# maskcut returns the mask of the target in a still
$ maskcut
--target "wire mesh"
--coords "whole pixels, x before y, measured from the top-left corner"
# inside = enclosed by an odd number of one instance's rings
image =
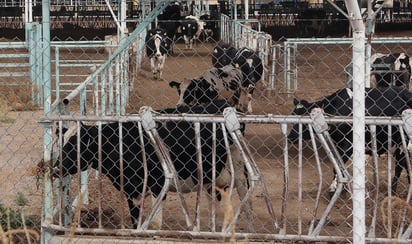
[[[209,202],[203,190],[200,205],[200,230],[196,231],[189,227],[183,211],[179,193],[167,193],[160,229],[149,227],[143,231],[133,228],[125,197],[101,171],[87,170],[87,183],[77,173],[73,177],[70,185],[54,185],[53,197],[54,217],[52,225],[44,227],[52,232],[69,231],[73,225],[78,235],[112,235],[149,237],[153,236],[172,237],[181,242],[193,239],[207,240],[212,239],[227,240],[233,235],[239,241],[245,240],[268,241],[272,240],[307,241],[351,241],[352,207],[349,188],[344,181],[342,192],[332,203],[329,188],[334,176],[332,160],[313,131],[308,141],[300,139],[298,145],[286,140],[293,125],[301,123],[301,127],[313,123],[309,117],[289,117],[293,109],[293,98],[297,97],[312,102],[322,99],[348,84],[347,67],[351,62],[351,45],[343,43],[302,42],[292,47],[290,53],[286,42],[275,40],[266,60],[264,81],[274,80],[269,89],[264,82],[258,82],[252,100],[253,114],[238,114],[241,122],[246,124],[243,139],[250,151],[251,160],[255,161],[259,172],[256,187],[250,198],[252,205],[250,219],[240,214],[232,233],[220,232],[229,213],[239,207],[241,201],[234,190],[232,201],[227,201],[225,193],[221,192],[221,201]],[[218,36],[204,40],[197,40],[193,49],[185,49],[182,37],[178,35],[173,46],[173,52],[166,57],[163,80],[153,80],[148,57],[143,56],[141,60],[132,55],[135,50],[127,49],[124,61],[103,75],[108,77],[120,69],[127,68],[127,77],[118,79],[130,82],[125,113],[120,117],[101,116],[101,109],[108,104],[117,102],[115,85],[112,93],[101,96],[103,90],[110,90],[116,80],[107,80],[106,86],[98,82],[87,87],[86,104],[83,111],[77,106],[83,98],[76,97],[70,104],[70,117],[43,117],[44,122],[53,122],[53,133],[57,127],[61,132],[52,135],[53,141],[63,146],[63,128],[79,121],[86,121],[91,125],[98,127],[111,123],[121,124],[137,115],[141,107],[150,105],[155,110],[175,107],[179,99],[177,91],[169,86],[169,82],[197,78],[205,71],[212,67],[211,55],[218,42]],[[42,110],[31,103],[31,86],[21,86],[18,78],[7,76],[1,81],[1,150],[0,183],[5,190],[1,192],[1,203],[15,210],[23,209],[31,219],[31,226],[39,231],[42,194],[41,188],[36,188],[37,179],[31,170],[43,156],[42,128],[37,122],[42,115]],[[411,216],[409,199],[410,187],[406,174],[402,172],[396,195],[391,195],[391,183],[395,168],[395,151],[390,150],[384,153],[375,153],[367,160],[366,177],[367,189],[366,202],[368,211],[365,215],[368,240],[379,242],[391,242],[392,237],[405,242],[410,241]],[[78,43],[68,47],[52,47],[52,60],[53,89],[61,88],[53,95],[53,99],[65,97],[73,88],[62,88],[62,83],[79,84],[114,53],[105,46],[82,46]],[[372,44],[372,53],[412,53],[410,39],[397,40]],[[391,124],[385,138],[408,136],[394,133],[404,122],[397,116],[389,118],[374,118],[369,126],[372,131],[383,124]],[[217,121],[216,127],[222,127],[223,117],[189,116],[181,114],[159,119],[160,121],[190,119],[202,122]],[[197,193],[184,194],[189,217],[195,220]],[[142,216],[150,216],[151,200],[148,196],[142,204],[141,199],[136,199],[135,204],[144,206]],[[20,193],[28,198],[30,205],[21,207],[15,200]],[[7,51],[14,54],[29,51],[22,48],[13,48],[11,42]],[[343,122],[334,117],[326,117],[329,126]],[[123,152],[115,161],[126,160],[128,147],[123,147]],[[350,175],[353,167],[350,159],[345,164]],[[273,209],[274,218],[270,218],[267,200]],[[8,58],[5,63],[27,63]],[[215,219],[209,217],[209,209],[214,209]],[[2,65],[6,72],[13,72],[10,66]],[[267,192],[260,187],[260,180],[264,183]],[[325,211],[330,205],[330,212],[322,218]],[[370,147],[372,152],[376,151],[371,140]],[[343,124],[351,125],[347,117]],[[175,170],[190,170],[183,166]],[[77,155],[72,161],[79,164]],[[60,86],[55,88],[59,76]],[[351,138],[341,137],[349,143]],[[145,51],[142,45],[138,52]],[[96,138],[103,141],[109,138]]]

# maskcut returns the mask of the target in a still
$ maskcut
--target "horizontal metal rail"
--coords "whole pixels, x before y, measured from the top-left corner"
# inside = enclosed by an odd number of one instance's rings
[[[91,116],[69,115],[65,115],[57,116],[53,115],[45,117],[41,117],[39,121],[41,123],[45,123],[58,120],[65,121],[100,121],[115,122],[119,121],[123,122],[130,121],[140,121],[140,116],[136,114],[130,114],[132,115],[118,116]],[[308,116],[299,116],[291,115],[287,116],[283,115],[273,115],[269,114],[267,115],[240,115],[238,120],[242,123],[260,123],[258,124],[267,123],[311,123],[312,119]],[[220,115],[192,114],[176,114],[172,115],[168,114],[155,114],[154,112],[153,117],[159,121],[172,121],[203,122],[225,122],[224,117]],[[388,117],[366,116],[365,119],[365,124],[386,125],[402,125],[403,123],[401,117]],[[326,116],[325,118],[326,122],[334,124],[335,123],[352,123],[353,121],[351,117],[347,116],[338,116],[330,117]]]
[[[352,38],[288,38],[286,42],[285,40],[285,45],[290,44],[304,44],[308,45],[309,44],[315,45],[330,44],[346,44],[350,45],[354,42]],[[411,39],[408,39],[400,37],[376,37],[371,40],[373,44],[382,43],[389,44],[387,43],[396,44],[402,43],[405,44],[411,43]]]
[[[182,239],[188,239],[193,240],[193,238],[221,239],[234,237],[237,241],[248,240],[263,240],[268,241],[273,240],[298,241],[333,242],[331,243],[341,242],[345,243],[353,239],[351,236],[344,237],[340,236],[317,236],[313,237],[302,235],[265,234],[243,233],[238,232],[231,234],[216,232],[192,231],[171,231],[161,230],[163,231],[149,230],[141,231],[130,229],[123,229],[119,230],[109,229],[99,229],[75,228],[75,232],[81,234],[104,235],[120,236],[149,237],[157,236],[162,237],[170,237]],[[70,227],[64,227],[52,224],[47,226],[41,226],[45,229],[53,231],[60,231],[67,232],[71,231]],[[386,243],[390,244],[394,243],[394,239],[380,238],[366,238],[367,241],[373,243]],[[409,244],[411,240],[396,240],[396,243],[403,244]]]

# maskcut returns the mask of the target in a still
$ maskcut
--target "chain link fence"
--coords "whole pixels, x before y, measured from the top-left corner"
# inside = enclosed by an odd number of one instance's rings
[[[5,210],[9,207],[14,214],[23,211],[28,227],[40,232],[40,225],[42,201],[50,201],[42,213],[50,216],[42,230],[52,234],[55,242],[62,241],[61,236],[79,236],[96,239],[110,234],[121,238],[159,236],[181,242],[196,240],[277,241],[289,241],[350,242],[352,238],[352,209],[351,191],[352,159],[341,163],[340,150],[350,150],[351,140],[337,124],[351,125],[349,118],[332,116],[326,107],[334,104],[322,104],[325,113],[319,112],[329,128],[338,128],[348,145],[335,141],[322,124],[317,128],[317,115],[308,113],[304,116],[290,116],[295,107],[294,98],[304,99],[310,102],[320,101],[339,90],[350,86],[351,42],[347,39],[289,39],[285,41],[270,40],[271,44],[265,52],[264,81],[258,82],[252,100],[253,114],[225,113],[214,115],[169,114],[164,111],[173,111],[179,99],[177,90],[169,86],[170,80],[179,82],[196,78],[212,67],[211,55],[219,40],[217,36],[196,42],[193,49],[187,49],[180,35],[174,42],[173,53],[166,57],[162,80],[153,80],[149,58],[133,54],[144,53],[143,35],[132,35],[133,45],[127,41],[111,49],[107,41],[89,42],[52,42],[50,59],[52,76],[51,96],[53,113],[44,117],[42,108],[32,102],[32,84],[28,76],[21,78],[11,75],[26,72],[27,59],[18,60],[16,56],[5,56],[1,72],[1,145],[0,184],[5,189],[1,192],[2,216],[2,228],[7,231]],[[392,242],[395,237],[399,243],[411,241],[411,215],[410,204],[411,186],[403,171],[396,193],[391,194],[391,183],[395,169],[395,149],[369,155],[366,168],[366,210],[367,238],[373,242]],[[408,118],[397,116],[373,118],[365,121],[372,132],[382,125],[391,125],[385,131],[384,138],[398,137],[401,151],[406,151]],[[412,53],[410,39],[385,38],[380,41],[372,41],[372,53]],[[158,205],[163,201],[152,199],[149,193],[156,192],[160,197],[175,180],[173,170],[190,172],[189,180],[182,185],[181,191],[191,193],[168,192],[162,209],[163,221],[156,227]],[[150,185],[147,198],[135,198],[131,206],[140,206],[142,219],[133,225],[127,200],[128,187],[133,184],[143,196],[143,187],[138,183]],[[205,185],[215,181],[218,176],[207,172],[209,160],[227,169],[230,180],[216,183],[226,189],[221,191],[212,184],[204,188],[192,185],[201,176]],[[44,167],[36,168],[44,153],[42,125],[51,126],[50,140],[46,146],[52,146],[52,162],[44,162]],[[13,55],[31,53],[27,47],[14,48],[15,42],[2,41],[2,50]],[[204,172],[183,162],[176,168],[171,161],[186,153],[189,161],[202,164]],[[52,190],[44,192],[43,177],[42,170],[55,172]],[[250,192],[237,193],[242,177],[235,172],[244,167]],[[70,158],[73,168],[66,169],[74,174],[63,178],[64,164],[54,164]],[[298,128],[297,144],[291,143],[290,134],[294,125]],[[336,190],[331,194],[330,187],[335,172],[339,172]],[[151,128],[152,120],[165,126],[172,138],[165,136],[161,126]],[[76,171],[86,162],[95,162],[82,175]],[[137,167],[134,175],[121,177],[126,167]],[[378,151],[372,135],[370,142],[371,151]],[[25,235],[17,235],[17,242],[26,242]],[[22,223],[17,220],[13,229],[23,229]],[[143,167],[145,160],[149,165],[146,178]],[[147,151],[146,158],[132,149]],[[70,140],[70,132],[81,136]],[[71,150],[65,151],[64,146],[72,143]],[[140,138],[129,144],[128,137]],[[93,159],[83,160],[86,154],[91,154]],[[144,113],[145,106],[150,106],[149,113]],[[151,163],[151,157],[155,157],[160,161]],[[344,105],[337,105],[331,109],[338,110]],[[15,68],[10,65],[22,64],[26,65]],[[66,134],[64,128],[74,128]],[[111,162],[111,168],[107,168],[106,161]],[[129,166],[128,162],[142,166]],[[162,172],[156,179],[156,171]],[[211,126],[201,127],[206,122]],[[244,130],[236,126],[245,125]],[[57,166],[53,170],[46,166]]]

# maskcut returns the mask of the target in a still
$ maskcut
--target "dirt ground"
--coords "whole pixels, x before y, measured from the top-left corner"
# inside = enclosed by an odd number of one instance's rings
[[[301,166],[299,165],[298,150],[295,145],[289,145],[288,152],[289,192],[284,196],[284,172],[286,162],[284,156],[284,141],[279,124],[256,124],[247,125],[245,137],[262,174],[277,221],[286,225],[286,234],[308,233],[309,224],[315,214],[315,202],[319,185],[321,186],[319,206],[315,219],[319,219],[329,200],[328,185],[332,177],[332,169],[324,152],[319,150],[321,172],[317,167],[314,153],[309,142],[304,144]],[[276,61],[275,82],[273,89],[260,83],[254,95],[253,114],[266,115],[288,115],[291,111],[294,97],[314,100],[345,86],[346,82],[345,66],[349,63],[351,56],[350,46],[341,46],[335,45],[324,47],[317,45],[306,45],[297,52],[297,87],[288,91],[285,79],[282,53]],[[41,111],[7,111],[4,116],[8,118],[0,122],[0,137],[2,142],[0,146],[0,187],[0,203],[10,206],[15,206],[14,200],[17,193],[22,192],[29,200],[28,212],[40,214],[42,189],[36,187],[36,177],[32,175],[32,169],[42,157],[42,126],[37,123],[42,113]],[[155,109],[175,106],[177,99],[177,92],[168,86],[169,81],[188,79],[199,76],[202,72],[211,67],[211,51],[215,43],[201,43],[192,50],[186,50],[180,42],[174,48],[174,53],[167,58],[164,74],[164,80],[153,80],[151,74],[148,60],[143,60],[143,67],[134,79],[134,88],[128,108],[129,113],[137,113],[141,106],[148,105]],[[129,228],[128,209],[121,194],[113,188],[108,180],[103,181],[103,227],[108,228],[119,227],[122,217]],[[349,194],[343,194],[333,208],[321,235],[345,236],[350,237],[352,233],[352,201]],[[271,223],[261,187],[258,185],[252,195],[254,220],[250,222],[242,215],[236,228],[237,232],[244,232],[252,225],[256,233],[277,233]],[[185,224],[176,194],[169,194],[164,214],[165,220],[162,230],[186,230]],[[82,227],[96,227],[98,220],[98,192],[97,181],[91,171],[91,179],[89,204],[82,207]],[[380,171],[381,178],[379,202],[387,195],[387,165],[383,162]],[[210,223],[207,219],[208,211],[208,203],[205,197],[202,203],[202,230],[207,230]],[[412,54],[411,46],[394,45],[376,46],[376,50],[405,50]],[[377,235],[381,237],[387,236],[381,214],[378,218]],[[192,215],[194,214],[196,194],[186,194],[186,198]],[[224,206],[220,203],[217,208],[218,228],[222,226]],[[370,162],[368,165],[367,189],[375,189],[372,179]],[[407,182],[404,178],[400,188],[401,196],[405,196]],[[286,196],[287,202],[284,209],[285,219],[282,219],[282,201]],[[368,210],[372,208],[372,198],[368,195],[367,204]],[[368,215],[367,224],[371,222],[371,215]],[[385,162],[385,156],[380,161]],[[409,32],[404,35],[412,36]]]

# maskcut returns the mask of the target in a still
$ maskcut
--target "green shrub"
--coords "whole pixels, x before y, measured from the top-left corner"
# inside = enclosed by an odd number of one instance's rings
[[[13,209],[5,207],[4,204],[0,203],[0,223],[4,231],[8,231],[8,222],[9,220],[11,230],[12,229],[18,229],[23,227],[22,217],[22,211],[24,211],[23,207],[28,205],[28,201],[24,194],[20,192],[19,192],[16,197],[15,202],[19,207],[18,209]],[[24,223],[28,226],[33,225],[34,221],[32,217],[29,216],[25,216]]]

